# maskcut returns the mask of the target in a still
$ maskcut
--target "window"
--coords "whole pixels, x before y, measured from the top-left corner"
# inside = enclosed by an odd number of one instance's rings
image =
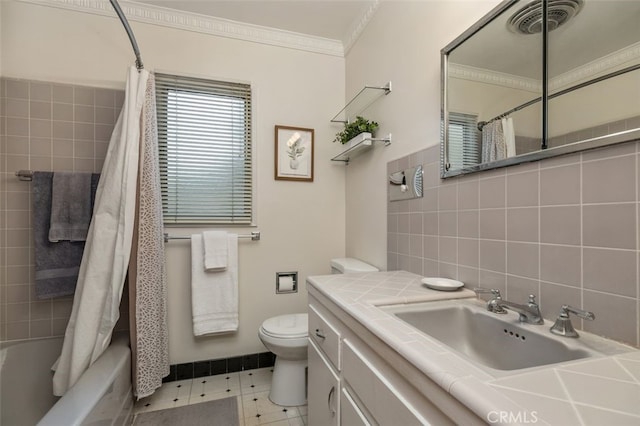
[[[191,78],[156,73],[156,95],[162,199],[164,222],[170,224],[251,224],[253,217],[253,186],[251,128],[251,85]]]
[[[451,169],[455,170],[479,164],[480,156],[480,148],[477,125],[477,116],[468,114],[456,113],[451,112],[449,115],[449,127],[448,136],[449,140],[448,147],[449,161]]]

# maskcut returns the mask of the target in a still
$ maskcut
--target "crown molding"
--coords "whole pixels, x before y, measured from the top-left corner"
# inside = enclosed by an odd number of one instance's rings
[[[553,78],[549,82],[549,89],[553,91],[574,85],[575,84],[595,77],[596,75],[604,73],[620,66],[628,62],[640,60],[640,41],[610,54],[604,56]]]
[[[638,61],[640,57],[640,42],[638,42],[557,76],[549,79],[549,90],[554,91],[565,88],[590,79],[596,76],[633,61]],[[542,87],[540,82],[536,80],[469,66],[449,63],[448,67],[450,76],[457,78],[511,88],[525,90],[541,94]]]
[[[541,92],[541,82],[538,80],[518,76],[465,65],[448,63],[448,67],[449,75],[455,78],[463,79],[473,81],[521,90],[539,93]]]
[[[333,56],[344,57],[344,48],[341,41],[318,37],[267,27],[214,17],[128,1],[118,1],[128,20],[166,27],[230,38]],[[116,18],[118,18],[108,0],[16,0],[21,2]]]
[[[370,21],[377,10],[380,4],[380,0],[374,0],[370,6],[360,18],[359,20],[355,20],[351,27],[350,35],[343,41],[344,49],[344,56],[348,53],[360,36],[364,30],[367,25]]]

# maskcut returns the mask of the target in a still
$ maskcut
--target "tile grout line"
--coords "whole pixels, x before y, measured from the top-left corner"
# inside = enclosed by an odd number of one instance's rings
[[[583,157],[581,152],[579,158],[579,196],[580,214],[579,218],[580,224],[580,304],[581,309],[587,309],[584,305],[584,265],[584,254],[585,250],[584,241],[584,213],[583,194],[584,188],[583,177]],[[579,329],[584,330],[584,320],[580,319],[579,322]]]
[[[575,405],[573,400],[567,387],[560,375],[558,370],[554,368],[553,373],[556,377],[559,382],[562,389],[567,398],[567,400],[572,408],[578,419],[581,425],[586,425],[579,411]]]
[[[635,258],[636,266],[636,321],[637,324],[636,329],[636,346],[640,345],[640,264],[640,250],[640,223],[639,216],[640,212],[638,206],[640,188],[638,187],[639,175],[640,175],[638,159],[638,149],[640,145],[636,142],[635,169],[635,183],[634,181],[636,196],[636,210],[635,214],[636,226],[636,254]]]

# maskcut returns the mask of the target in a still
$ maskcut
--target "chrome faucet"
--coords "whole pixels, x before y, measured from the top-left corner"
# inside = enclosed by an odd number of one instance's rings
[[[527,305],[524,305],[512,302],[502,299],[500,291],[497,289],[489,289],[475,288],[474,290],[477,295],[485,293],[489,293],[493,296],[487,303],[487,310],[494,313],[501,314],[506,314],[508,309],[518,313],[520,322],[534,324],[544,324],[539,306],[536,302],[534,295],[530,295]]]
[[[505,300],[500,300],[498,303],[501,308],[509,309],[518,313],[520,322],[540,325],[544,323],[538,304],[536,303],[536,299],[534,295],[529,295],[529,299],[527,305],[523,305]]]
[[[572,337],[576,338],[580,335],[575,330],[570,320],[569,313],[572,313],[585,320],[594,320],[595,316],[594,313],[569,306],[570,305],[562,305],[559,315],[554,324],[550,329],[552,333],[566,337]]]

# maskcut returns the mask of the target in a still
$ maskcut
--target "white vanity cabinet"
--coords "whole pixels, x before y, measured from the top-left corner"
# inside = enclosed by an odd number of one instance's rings
[[[340,425],[344,426],[377,425],[402,426],[432,424],[443,425],[454,424],[464,420],[468,424],[481,423],[477,417],[468,415],[468,410],[437,385],[415,370],[394,351],[382,342],[364,327],[317,291],[310,289],[309,302],[308,417],[310,426]],[[444,404],[450,412],[461,413],[453,419],[439,408]]]
[[[309,407],[313,406],[313,410],[309,410],[308,419],[310,425],[339,425],[339,408],[340,404],[339,397],[339,376],[317,346],[310,340],[308,350],[308,389],[307,396]]]

